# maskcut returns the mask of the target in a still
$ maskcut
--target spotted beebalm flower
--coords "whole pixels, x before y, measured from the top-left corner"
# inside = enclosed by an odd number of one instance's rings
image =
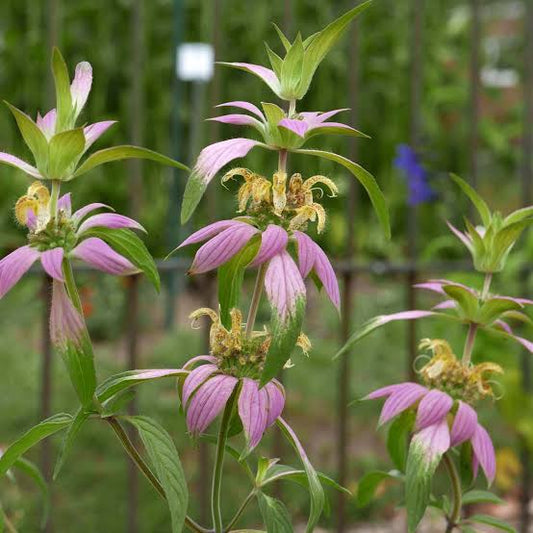
[[[90,236],[87,232],[94,227],[143,229],[139,223],[125,216],[113,213],[100,213],[87,217],[96,210],[107,207],[103,204],[97,203],[90,204],[72,213],[70,193],[59,198],[57,218],[53,219],[50,210],[50,195],[48,189],[38,181],[29,187],[27,194],[19,199],[16,206],[16,216],[18,221],[29,229],[28,244],[12,252],[0,261],[0,298],[4,296],[20,279],[36,261],[40,260],[43,268],[55,281],[64,282],[63,265],[64,258],[79,259],[99,270],[116,275],[127,275],[139,271],[130,261],[116,252],[102,239]]]
[[[494,449],[491,439],[486,430],[479,422],[472,404],[484,398],[493,396],[492,390],[484,375],[490,373],[502,373],[501,367],[492,363],[482,363],[478,365],[466,365],[457,359],[446,341],[438,340],[424,340],[420,346],[430,348],[434,355],[420,371],[421,376],[426,386],[408,382],[383,387],[369,394],[365,399],[386,398],[380,417],[379,424],[385,424],[408,409],[414,409],[416,413],[412,443],[412,454],[422,454],[422,464],[438,463],[445,452],[468,441],[472,444],[473,471],[476,476],[479,465],[483,470],[490,485],[494,479],[496,466]]]
[[[231,326],[228,330],[223,326],[217,313],[210,309],[204,308],[196,311],[191,316],[195,321],[200,317],[205,315],[211,318],[210,342],[211,354],[194,357],[185,365],[185,369],[190,371],[183,383],[181,398],[186,414],[187,426],[192,435],[196,436],[204,432],[225,407],[232,394],[236,394],[237,411],[242,423],[247,445],[245,454],[249,452],[258,445],[266,429],[272,425],[281,414],[285,403],[285,393],[281,384],[275,379],[260,387],[259,382],[272,336],[266,331],[255,331],[248,337],[244,334],[241,313],[236,309],[231,310]],[[304,350],[309,347],[309,340],[303,334],[298,343]]]

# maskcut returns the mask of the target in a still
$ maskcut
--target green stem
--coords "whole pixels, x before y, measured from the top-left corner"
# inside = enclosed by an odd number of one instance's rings
[[[481,296],[481,300],[484,301],[486,300],[489,294],[489,291],[492,279],[492,273],[486,273],[485,276],[484,283]]]
[[[166,495],[164,489],[131,441],[126,432],[118,420],[114,417],[108,417],[104,419],[110,426],[121,443],[127,453],[137,467],[149,481],[159,495],[166,500]],[[185,523],[188,528],[198,533],[210,533],[210,530],[204,528],[195,522],[194,520],[187,516],[185,519]]]
[[[67,291],[70,298],[77,310],[83,315],[82,303],[77,289],[71,264],[68,259],[64,259],[63,264],[63,270]]]
[[[219,431],[213,475],[211,502],[212,517],[214,530],[215,533],[224,533],[221,506],[221,497],[223,466],[225,454],[225,448],[227,440],[229,425],[233,408],[235,395],[231,396],[226,405],[221,422]]]
[[[296,100],[294,99],[292,100],[290,100],[288,114],[289,118],[293,116],[296,112]]]
[[[245,333],[247,337],[251,337],[253,330],[259,306],[263,290],[267,267],[267,263],[263,263],[259,268],[257,275],[247,320]]]
[[[451,481],[452,503],[452,509],[449,517],[447,517],[448,523],[446,530],[446,533],[451,533],[458,523],[461,517],[462,499],[461,482],[455,465],[452,459],[446,453],[443,457],[443,461]]]
[[[278,172],[281,172],[286,173],[287,171],[287,164],[288,152],[285,150],[281,150],[279,151],[278,160]]]
[[[475,341],[478,325],[475,323],[470,323],[464,348],[462,360],[464,364],[469,364],[471,360],[471,357]]]
[[[229,533],[238,521],[242,515],[248,505],[253,499],[257,493],[257,489],[254,488],[248,495],[230,522],[227,526],[224,531],[227,533]]]
[[[58,208],[58,201],[60,192],[60,188],[61,182],[57,180],[52,180],[52,184],[50,202],[50,211],[51,217],[55,222],[57,218]]]

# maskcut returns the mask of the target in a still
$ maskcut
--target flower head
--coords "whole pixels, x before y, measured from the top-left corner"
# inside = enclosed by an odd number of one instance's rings
[[[186,419],[189,430],[194,436],[202,433],[225,407],[232,394],[236,394],[237,411],[242,422],[247,444],[247,452],[255,448],[260,441],[266,429],[271,426],[281,414],[285,401],[285,394],[282,385],[276,380],[272,380],[260,389],[259,381],[271,341],[271,334],[265,330],[253,332],[249,337],[244,332],[241,312],[235,308],[231,312],[231,327],[228,329],[223,326],[217,313],[213,309],[203,308],[192,313],[191,317],[194,321],[203,316],[208,316],[212,321],[210,332],[211,355],[194,357],[184,367],[191,371],[183,383],[182,402],[187,414]],[[309,340],[302,334],[298,344],[304,349],[309,349]]]

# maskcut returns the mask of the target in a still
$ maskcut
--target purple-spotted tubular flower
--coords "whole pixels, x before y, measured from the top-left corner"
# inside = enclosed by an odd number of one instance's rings
[[[415,383],[407,382],[381,388],[369,394],[365,399],[386,398],[381,414],[379,424],[384,424],[411,407],[416,410],[415,431],[412,442],[413,452],[423,454],[427,463],[441,458],[443,454],[451,448],[470,440],[473,453],[473,470],[477,475],[478,465],[482,468],[490,485],[495,478],[496,463],[494,449],[491,439],[484,427],[479,424],[476,412],[471,406],[461,400],[455,400],[449,395],[439,390],[427,388]]]
[[[272,305],[283,315],[294,306],[296,301],[306,293],[303,281],[313,271],[321,281],[328,296],[334,305],[339,309],[340,299],[338,283],[332,265],[324,252],[310,237],[299,231],[293,231],[291,236],[283,227],[271,223],[262,231],[249,223],[239,220],[222,220],[209,225],[192,234],[178,248],[206,241],[199,249],[196,254],[189,272],[193,274],[203,273],[219,267],[231,259],[255,238],[260,238],[261,242],[256,256],[252,261],[251,266],[257,266],[268,262],[265,283],[266,292]],[[287,250],[290,241],[295,241],[298,249],[298,266]]]
[[[271,426],[282,413],[285,402],[285,393],[281,384],[276,380],[271,380],[260,388],[259,379],[271,339],[268,333],[261,331],[254,332],[249,338],[243,333],[242,314],[236,309],[231,310],[232,327],[228,330],[222,325],[216,312],[210,309],[199,309],[190,316],[195,320],[204,315],[209,316],[213,322],[210,334],[211,354],[192,358],[183,368],[190,371],[183,383],[181,394],[181,400],[186,413],[187,426],[192,436],[197,436],[204,432],[226,406],[232,395],[236,395],[235,400],[237,411],[242,423],[247,445],[244,453],[247,454],[257,446],[267,428]]]
[[[106,205],[97,203],[87,205],[72,214],[70,194],[65,195],[59,199],[57,220],[51,220],[48,189],[39,183],[28,188],[28,194],[19,199],[16,208],[16,215],[19,222],[27,227],[29,244],[16,249],[0,261],[0,299],[4,296],[21,278],[37,260],[41,261],[43,269],[57,282],[65,282],[62,265],[65,258],[79,259],[99,270],[116,275],[127,275],[135,273],[139,270],[127,259],[120,255],[101,239],[87,234],[89,229],[99,227],[116,229],[125,228],[143,230],[142,226],[134,220],[119,214],[109,213],[90,214]]]

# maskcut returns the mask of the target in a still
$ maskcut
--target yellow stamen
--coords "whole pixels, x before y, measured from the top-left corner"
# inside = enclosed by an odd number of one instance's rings
[[[36,216],[39,209],[39,204],[37,200],[33,198],[26,196],[21,196],[17,201],[15,207],[15,216],[18,222],[22,225],[27,225],[28,219],[28,211],[32,211]]]
[[[305,356],[308,357],[309,353],[312,348],[312,344],[310,340],[306,334],[302,333],[301,332],[297,340],[296,345],[297,346],[301,349]]]
[[[38,181],[34,181],[30,186],[27,191],[27,195],[36,199],[41,207],[47,207],[49,203],[50,199],[50,194],[48,188]]]
[[[338,193],[338,187],[331,179],[321,175],[315,175],[305,180],[302,185],[302,189],[306,192],[312,192],[314,185],[319,183],[325,185],[330,191],[330,197],[336,197]]]
[[[273,177],[273,184],[272,188],[273,192],[273,199],[274,213],[280,217],[287,204],[286,188],[287,174],[284,172],[276,172]]]
[[[296,209],[295,210],[297,214],[290,222],[289,229],[296,230],[300,228],[308,221],[313,222],[318,219],[317,228],[317,232],[320,233],[324,230],[325,226],[326,216],[325,209],[319,203],[311,203],[313,204],[303,206]]]

